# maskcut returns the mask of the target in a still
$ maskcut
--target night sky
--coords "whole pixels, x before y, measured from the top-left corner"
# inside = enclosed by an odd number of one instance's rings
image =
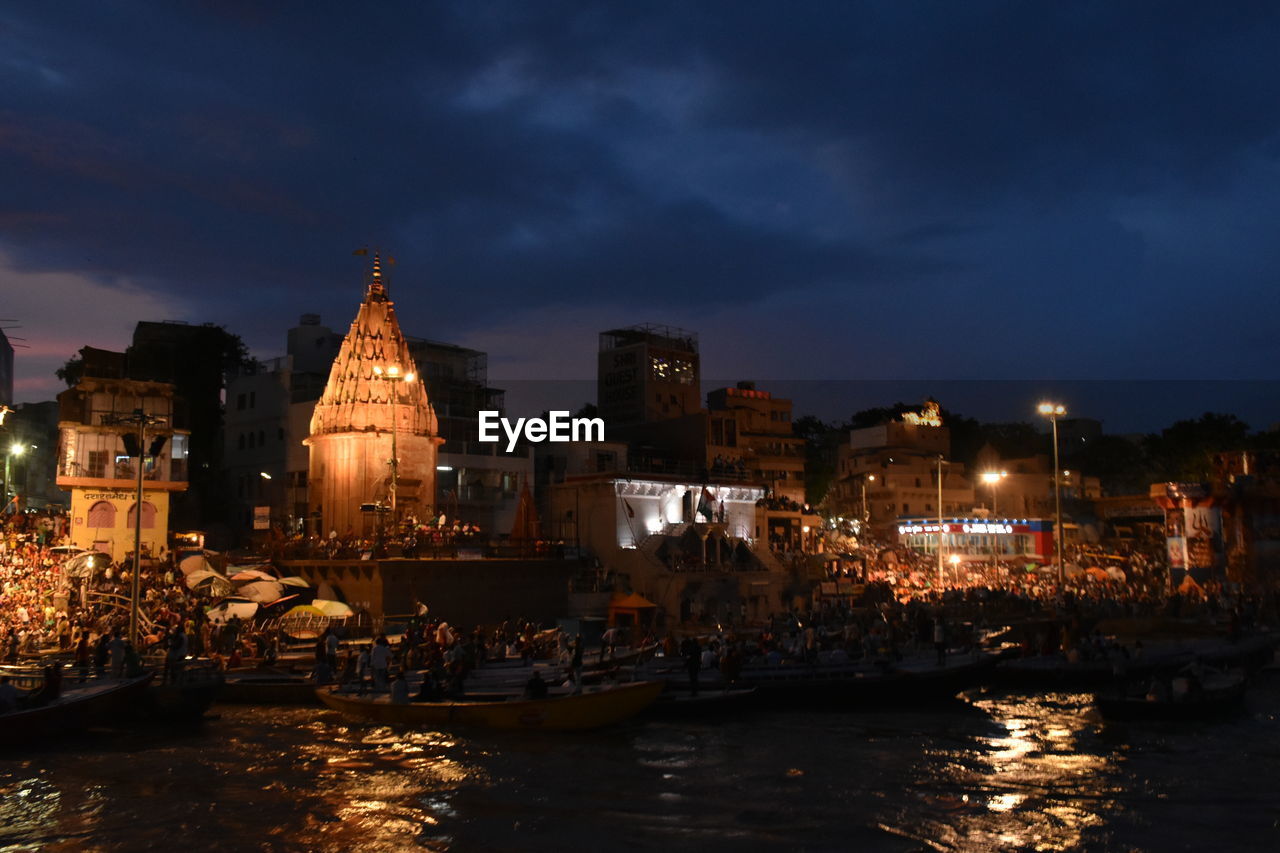
[[[19,340],[16,399],[46,400],[60,388],[51,371],[85,344],[123,350],[137,319],[213,322],[241,335],[260,358],[283,354],[285,331],[306,311],[345,331],[362,293],[362,245],[396,257],[391,287],[405,332],[487,350],[496,380],[592,378],[599,330],[654,321],[700,332],[705,376],[763,380],[1274,379],[1280,354],[1275,315],[1280,248],[1280,3],[784,2],[468,3],[26,3],[0,9],[0,316]]]

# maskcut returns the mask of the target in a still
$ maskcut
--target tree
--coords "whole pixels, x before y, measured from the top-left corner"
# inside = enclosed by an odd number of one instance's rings
[[[1194,482],[1212,480],[1214,470],[1213,458],[1216,453],[1245,450],[1250,444],[1249,426],[1234,415],[1207,412],[1196,420],[1182,420],[1165,429],[1158,435],[1148,435],[1143,444],[1152,465],[1152,472],[1158,480]]]
[[[1072,452],[1069,463],[1086,475],[1098,477],[1104,494],[1115,495],[1147,493],[1150,483],[1156,479],[1149,459],[1141,442],[1114,435],[1101,435],[1091,440],[1081,448]]]
[[[808,503],[815,506],[822,501],[829,490],[836,473],[836,449],[842,436],[847,434],[847,430],[839,429],[811,415],[806,415],[795,420],[792,425],[794,434],[805,440],[805,496]]]
[[[83,356],[77,354],[68,359],[62,367],[58,368],[55,372],[56,377],[65,382],[68,388],[75,387],[83,376],[84,366]]]

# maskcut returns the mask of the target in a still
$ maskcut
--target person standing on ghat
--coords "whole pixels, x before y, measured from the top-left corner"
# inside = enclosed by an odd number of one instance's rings
[[[370,666],[372,670],[374,691],[386,690],[388,686],[388,675],[391,659],[391,651],[388,638],[384,634],[378,636],[370,653]]]

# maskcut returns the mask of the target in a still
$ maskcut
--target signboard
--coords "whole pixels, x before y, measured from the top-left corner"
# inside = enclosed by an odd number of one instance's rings
[[[268,530],[270,527],[270,506],[255,506],[253,514],[253,530]]]

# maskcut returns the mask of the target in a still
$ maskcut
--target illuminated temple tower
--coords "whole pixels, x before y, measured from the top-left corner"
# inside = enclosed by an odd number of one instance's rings
[[[332,365],[328,382],[311,418],[309,436],[304,442],[309,448],[310,514],[321,519],[320,534],[370,531],[377,523],[376,515],[361,509],[375,503],[402,518],[412,514],[422,517],[434,509],[438,438],[437,421],[399,326],[383,280],[379,259],[375,254],[365,297]]]

